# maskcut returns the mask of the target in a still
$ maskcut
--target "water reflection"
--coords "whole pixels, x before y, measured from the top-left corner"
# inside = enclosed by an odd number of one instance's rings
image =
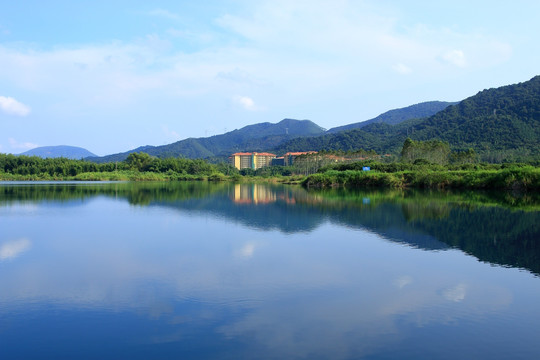
[[[450,193],[307,191],[301,188],[272,185],[188,183],[124,184],[95,184],[0,186],[0,345],[8,358],[67,357],[79,348],[87,350],[76,358],[363,358],[422,358],[529,357],[540,350],[536,337],[540,296],[538,278],[520,270],[539,274],[539,214],[532,199],[502,200],[499,195]],[[489,266],[476,259],[520,269]]]
[[[30,248],[31,244],[30,240],[25,238],[21,238],[16,240],[8,241],[4,243],[0,244],[0,262],[8,259],[13,259],[17,257]]]
[[[532,195],[516,197],[511,194],[471,192],[465,193],[454,193],[403,191],[369,192],[338,190],[308,192],[304,188],[269,184],[217,184],[188,182],[184,183],[129,183],[87,184],[73,183],[66,185],[56,183],[42,185],[0,186],[0,207],[8,204],[17,203],[21,209],[42,201],[78,204],[97,196],[104,196],[125,199],[132,205],[168,208],[191,214],[208,214],[261,230],[279,230],[285,233],[310,232],[328,221],[351,228],[373,232],[388,240],[427,250],[442,250],[450,248],[458,248],[482,260],[497,264],[525,268],[540,275],[540,201]]]

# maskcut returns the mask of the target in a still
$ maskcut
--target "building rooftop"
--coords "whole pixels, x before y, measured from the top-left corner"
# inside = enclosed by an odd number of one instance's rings
[[[233,156],[248,156],[252,155],[265,156],[271,156],[275,157],[276,155],[271,153],[261,152],[262,153],[254,152],[240,152],[230,155]]]

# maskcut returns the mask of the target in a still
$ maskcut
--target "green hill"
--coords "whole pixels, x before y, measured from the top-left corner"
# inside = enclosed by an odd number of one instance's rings
[[[274,148],[276,152],[319,150],[353,150],[357,149],[374,150],[380,153],[398,153],[405,139],[409,137],[415,140],[439,139],[448,142],[454,150],[473,148],[480,155],[482,160],[495,162],[508,161],[523,161],[540,158],[540,84],[540,75],[529,81],[503,87],[485,90],[454,105],[449,106],[440,112],[427,118],[407,120],[394,125],[383,123],[371,123],[361,128],[309,138],[293,139]]]
[[[393,125],[412,119],[424,118],[435,114],[448,107],[448,106],[458,104],[455,102],[429,101],[431,102],[425,102],[413,105],[403,108],[390,110],[372,119],[347,125],[332,128],[327,131],[329,133],[335,133],[360,128],[375,123],[385,123]]]
[[[190,138],[167,145],[159,146],[145,146],[122,153],[110,155],[98,158],[88,158],[88,160],[99,162],[124,161],[130,153],[141,151],[160,158],[171,157],[200,158],[225,157],[235,152],[242,151],[265,151],[293,138],[323,134],[325,130],[309,120],[285,119],[275,124],[267,122],[251,125],[220,135],[204,138]]]
[[[529,81],[521,83],[483,91],[411,127],[412,138],[418,140],[424,140],[436,138],[447,141],[455,148],[473,148],[478,152],[483,154],[485,159],[495,161],[501,161],[506,159],[517,160],[521,158],[536,157],[540,156],[540,76],[536,76]]]

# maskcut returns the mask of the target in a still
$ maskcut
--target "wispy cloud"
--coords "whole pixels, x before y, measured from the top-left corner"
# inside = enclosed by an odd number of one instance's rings
[[[27,116],[31,111],[30,107],[22,103],[11,97],[0,96],[0,109],[5,113],[10,115],[23,116]]]
[[[8,140],[11,148],[15,150],[29,150],[38,147],[38,145],[33,143],[27,142],[23,142],[21,143],[17,141],[13,138],[9,138]]]
[[[180,136],[176,131],[169,129],[170,128],[166,125],[162,125],[161,127],[164,134],[167,138],[168,139],[175,141],[180,140]]]
[[[465,55],[463,51],[461,50],[450,50],[441,55],[441,59],[445,62],[456,66],[462,68],[466,66],[467,64]]]
[[[181,16],[177,14],[165,9],[158,8],[149,12],[150,15],[153,16],[165,18],[173,20],[181,20]]]
[[[397,63],[399,64],[396,64],[392,67],[394,71],[395,71],[400,74],[405,75],[412,73],[412,69],[409,67],[401,63]]]

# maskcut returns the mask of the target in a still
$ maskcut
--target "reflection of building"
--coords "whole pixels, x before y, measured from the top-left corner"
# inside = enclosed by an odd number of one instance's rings
[[[235,184],[234,188],[233,199],[234,203],[255,204],[262,204],[274,202],[277,200],[276,192],[271,190],[271,188],[263,184]]]
[[[231,155],[230,160],[232,165],[238,169],[242,169],[249,168],[254,170],[271,165],[273,160],[276,156],[275,154],[267,153],[255,153],[257,152],[249,153],[251,152],[241,153],[240,152]]]
[[[293,164],[296,157],[302,155],[315,154],[318,152],[314,151],[310,151],[306,152],[289,152],[284,155],[284,165],[287,166],[291,165]]]

